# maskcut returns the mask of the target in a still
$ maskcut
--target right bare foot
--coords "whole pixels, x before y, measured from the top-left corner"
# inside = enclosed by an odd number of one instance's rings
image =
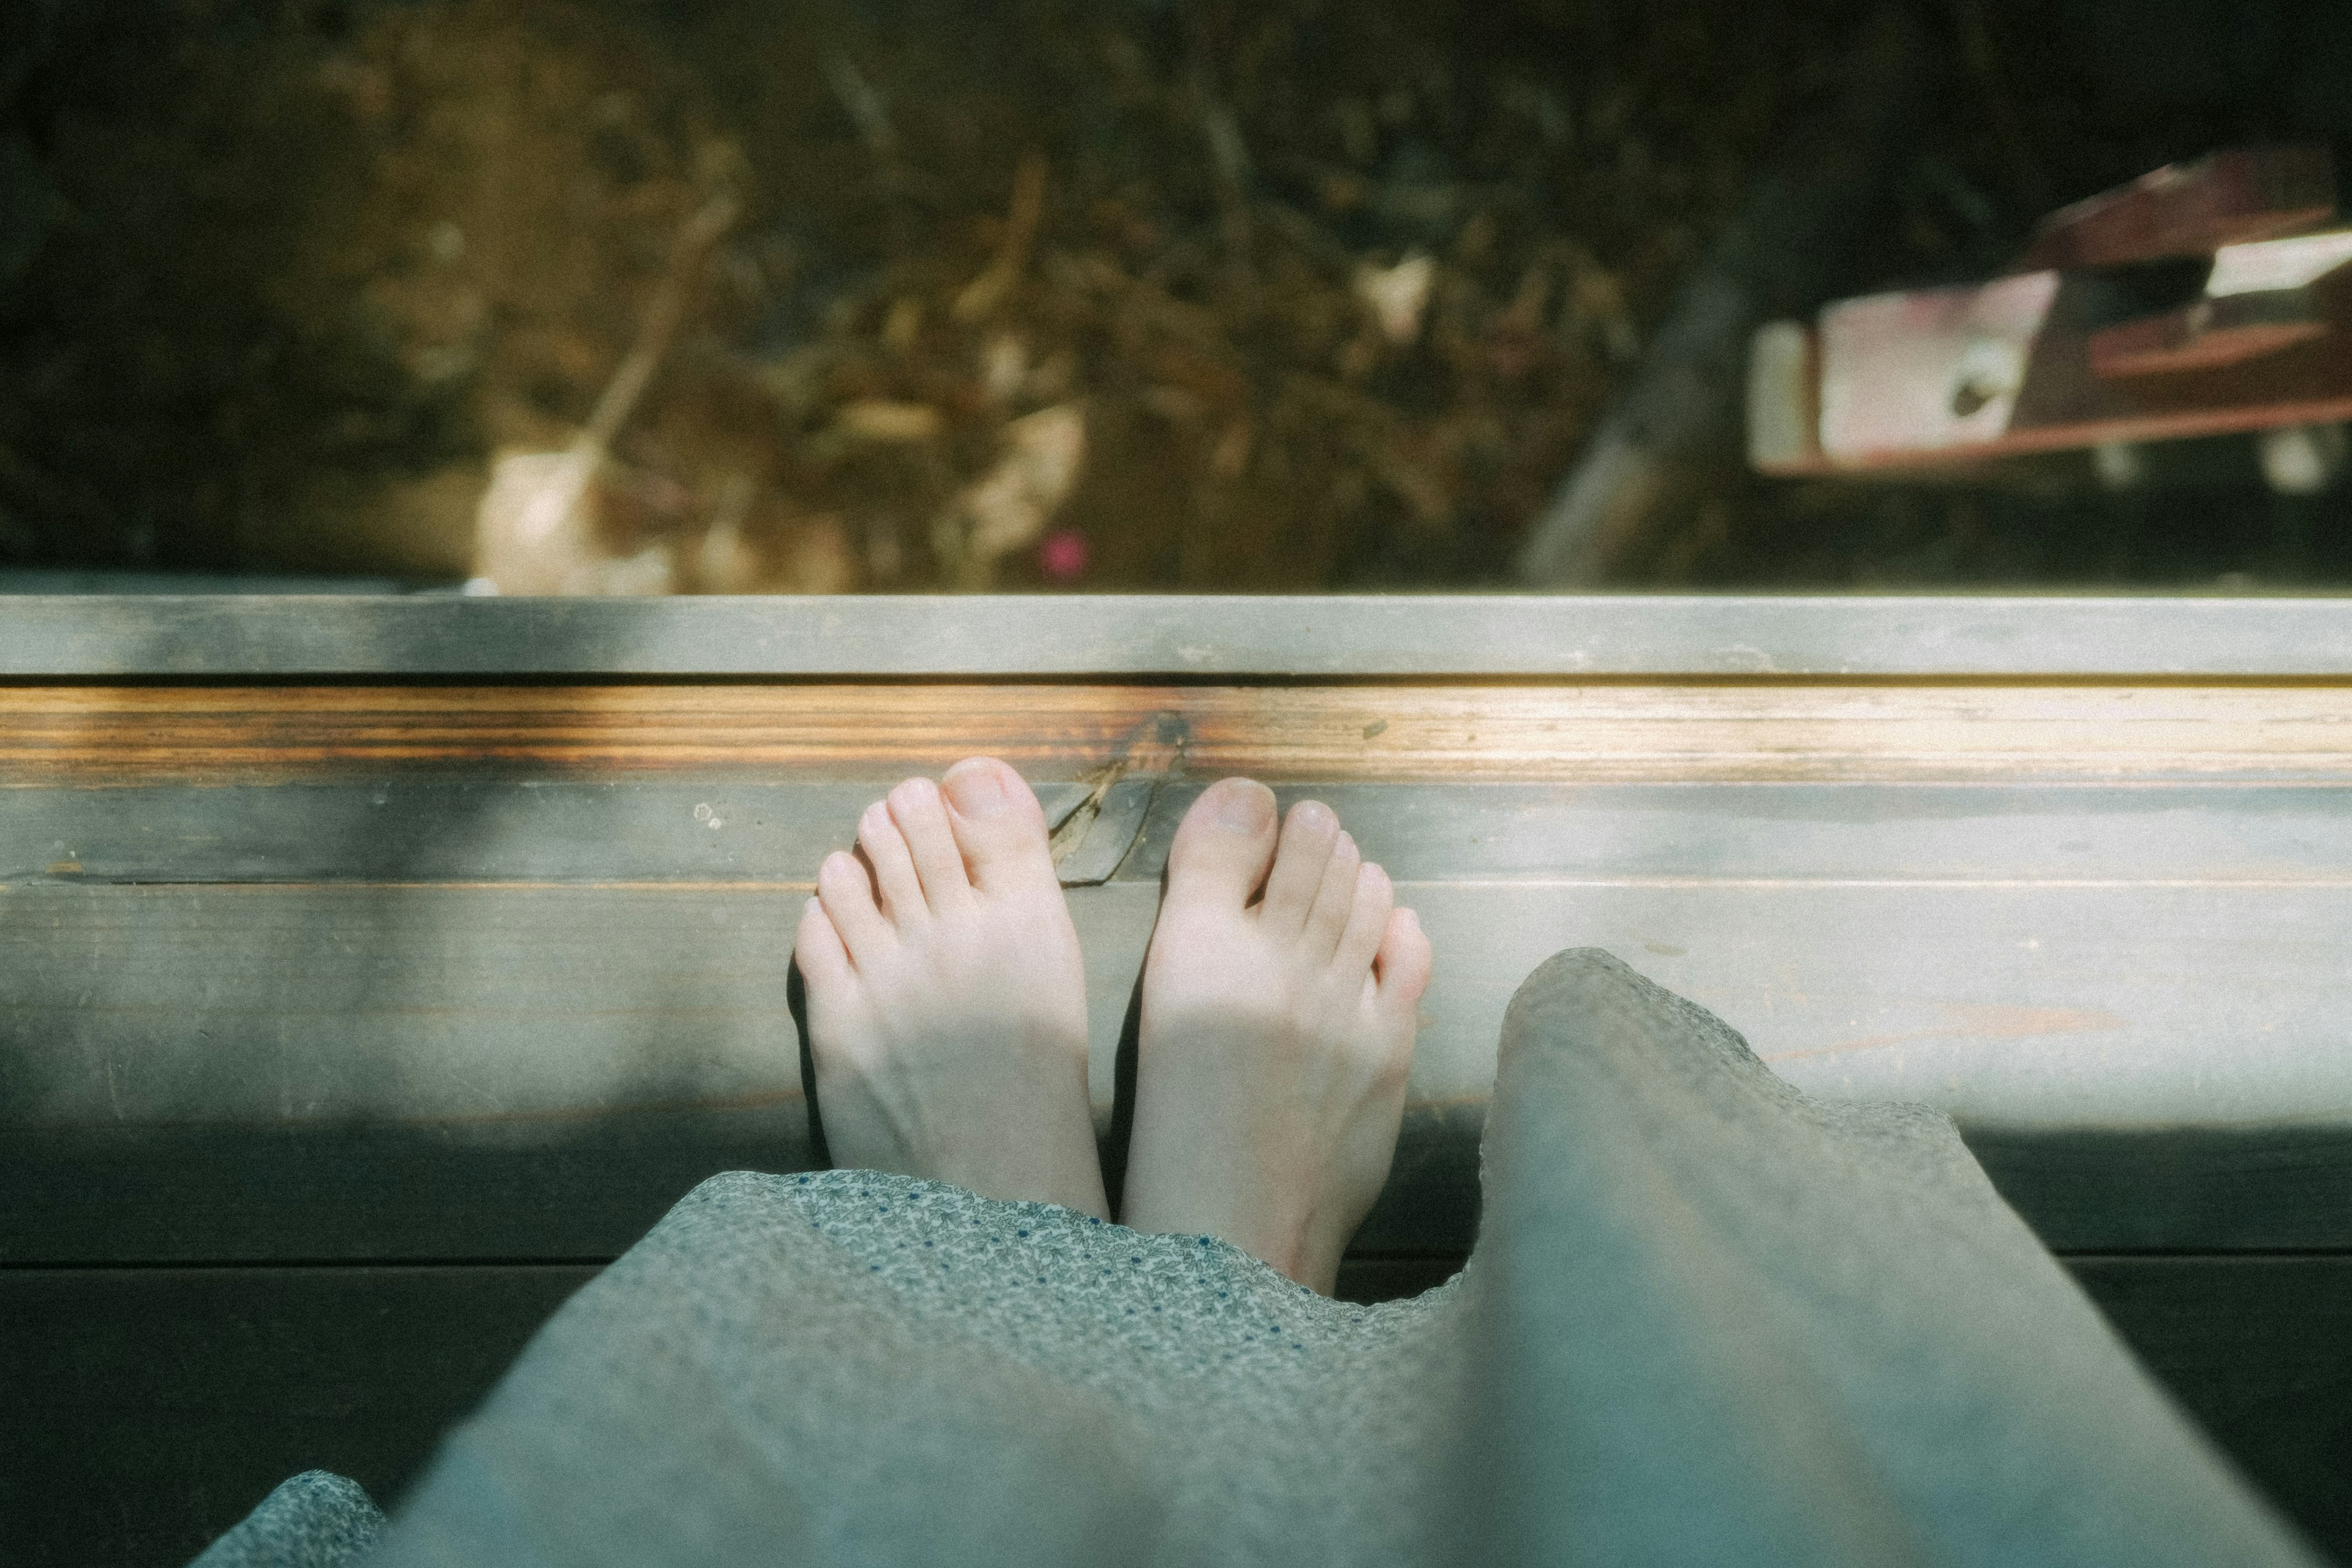
[[[941,785],[908,779],[863,815],[857,834],[873,874],[845,852],[827,857],[800,925],[795,951],[807,985],[810,1047],[827,1139],[837,1164],[942,1179],[992,1198],[1051,1202],[1108,1218],[1088,1098],[1085,981],[1078,943],[1050,857],[1044,816],[1034,794],[1014,770],[994,759],[970,759],[949,770]]]
[[[1419,1000],[1430,974],[1431,949],[1412,911],[1392,908],[1392,886],[1380,867],[1366,864],[1328,806],[1301,802],[1277,833],[1272,793],[1250,779],[1225,779],[1206,791],[1188,813],[1171,848],[1167,890],[1145,969],[1138,1052],[1137,1093],[1122,1220],[1139,1230],[1216,1235],[1322,1292],[1332,1290],[1341,1253],[1386,1181],[1400,1124]]]

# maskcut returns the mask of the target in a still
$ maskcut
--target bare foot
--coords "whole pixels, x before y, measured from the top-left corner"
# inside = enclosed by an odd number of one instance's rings
[[[1079,947],[1048,852],[1045,821],[1034,794],[1005,763],[975,757],[950,768],[941,785],[909,778],[865,812],[857,834],[873,876],[847,852],[828,856],[798,929],[797,955],[807,986],[810,1045],[826,1135],[836,1164],[941,1179],[993,1198],[1045,1201],[1108,1218],[1087,1093],[1086,994]]]
[[[1392,886],[1380,867],[1366,864],[1328,806],[1300,802],[1276,834],[1273,795],[1253,780],[1227,779],[1207,790],[1185,816],[1170,851],[1167,892],[1145,966],[1133,1128],[1122,1220],[1141,1230],[1218,1235],[1317,1290],[1332,1290],[1341,1253],[1386,1181],[1400,1124],[1420,997],[1430,974],[1431,949],[1412,911],[1392,908]]]

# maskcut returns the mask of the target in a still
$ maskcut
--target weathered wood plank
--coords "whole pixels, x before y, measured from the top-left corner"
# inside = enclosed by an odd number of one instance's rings
[[[1875,784],[1857,781],[1835,784],[1278,784],[1277,800],[1319,799],[1333,806],[1368,857],[1405,882],[1492,884],[1634,879],[1839,881],[2334,883],[2352,879],[2352,798],[2334,787],[2166,784]],[[1159,792],[1120,878],[1159,879],[1176,827],[1202,784],[1177,780]]]
[[[619,1255],[700,1179],[729,1170],[787,1171],[806,1163],[805,1120],[795,1105],[741,1111],[622,1111],[523,1140],[462,1125],[152,1125],[12,1128],[0,1142],[0,1264],[602,1259]],[[2058,1251],[2352,1251],[2352,1131],[2339,1127],[2113,1132],[1973,1131],[1969,1142],[2004,1197]],[[1392,1183],[1357,1241],[1363,1254],[1447,1255],[1467,1249],[1476,1230],[1480,1105],[1421,1108],[1409,1118]]]
[[[1284,784],[1279,799],[1319,798],[1335,807],[1366,853],[1402,880],[1542,881],[1598,877],[2333,882],[2352,879],[2352,811],[2337,787],[2228,785],[1360,784]],[[493,781],[394,775],[372,783],[18,789],[0,795],[0,881],[679,883],[805,887],[824,854],[852,843],[858,813],[895,780],[765,784],[733,778]],[[1085,858],[1128,879],[1157,879],[1176,825],[1203,785],[1180,779],[1163,784],[1140,821],[1108,816],[1082,842]],[[1081,791],[1048,783],[1038,786],[1051,817]]]
[[[799,1095],[797,1050],[784,989],[798,891],[758,888],[169,887],[22,884],[0,897],[0,972],[16,977],[0,1006],[0,1116],[20,1124],[377,1120],[529,1124],[656,1105],[716,1109],[786,1103]],[[1415,1101],[1444,1105],[1485,1097],[1505,1005],[1525,974],[1562,947],[1604,946],[1725,1017],[1790,1082],[1830,1098],[1924,1100],[1971,1123],[2046,1128],[2352,1121],[2352,966],[2343,954],[2352,892],[2347,884],[1711,880],[1630,877],[1540,884],[1402,884],[1440,953],[1412,1071]],[[1108,1120],[1116,1041],[1155,914],[1156,889],[1121,881],[1071,892],[1087,958],[1097,1114]]]
[[[513,1267],[0,1269],[0,1561],[37,1568],[97,1562],[177,1568],[289,1473],[318,1465],[354,1477],[387,1504],[428,1456],[440,1432],[480,1397],[546,1314],[594,1273],[593,1265]],[[2352,1458],[2342,1412],[2352,1405],[2352,1258],[2073,1258],[2068,1265],[2124,1335],[2224,1451],[2326,1550],[2352,1551]],[[1342,1290],[1359,1299],[1426,1287],[1452,1269],[1451,1258],[1360,1258],[1343,1275]]]
[[[1622,879],[1549,886],[1426,884],[1404,888],[1440,953],[1414,1073],[1430,1096],[1487,1079],[1503,1011],[1519,981],[1550,953],[1570,946],[1602,946],[1727,1020],[1785,1079],[1823,1098],[1926,1101],[1970,1124],[2040,1129],[2352,1121],[2352,973],[2341,936],[2352,916],[2352,888],[2265,885],[1888,880],[1841,883]]]
[[[2228,244],[2315,227],[2336,216],[2336,196],[2332,153],[2324,144],[2285,144],[2223,149],[2193,162],[2173,164],[2052,213],[2038,224],[2020,267],[2093,268],[2203,256]]]
[[[459,1124],[149,1124],[9,1129],[0,1142],[0,1265],[605,1260],[622,1253],[701,1179],[730,1170],[787,1172],[809,1165],[804,1110],[797,1104],[739,1110],[639,1109],[516,1135],[510,1128]],[[1424,1108],[1412,1112],[1389,1193],[1356,1240],[1360,1252],[1423,1254],[1465,1250],[1474,1237],[1478,1206],[1477,1145],[1483,1106]]]
[[[1970,1129],[1967,1142],[1998,1189],[2051,1248],[2063,1252],[2352,1251],[2352,1126],[2273,1126],[2237,1128],[2179,1127],[2147,1131]]]
[[[2352,780],[2352,686],[1937,686],[1738,684],[1528,686],[1227,686],[798,684],[519,687],[0,687],[0,783],[23,785],[260,782],[461,768],[550,776],[728,771],[771,780],[874,779],[939,768],[972,752],[997,753],[1034,778],[1075,778],[1152,731],[1179,742],[1192,772],[1314,782],[1988,782],[2231,779],[2339,784]]]
[[[2352,623],[2337,600],[2048,596],[1294,595],[1118,595],[549,599],[17,596],[0,618],[0,679],[556,677],[1134,677],[1344,679],[1412,677],[1759,676],[2067,677],[2178,675],[2202,679],[2352,674]]]
[[[693,1179],[723,1167],[795,1168],[809,1159],[784,948],[799,893],[777,888],[102,886],[44,883],[0,893],[0,970],[17,977],[0,1015],[0,1258],[589,1256],[618,1249]],[[2023,1208],[2049,1208],[2053,1239],[2084,1246],[2352,1245],[2352,1166],[2345,1157],[2352,984],[2340,943],[2352,900],[2345,885],[1722,880],[1631,877],[1538,884],[1405,884],[1439,947],[1397,1176],[1366,1242],[1393,1251],[1459,1246],[1475,1211],[1475,1137],[1503,1008],[1524,973],[1562,945],[1604,945],[1728,1017],[1786,1077],[1818,1094],[1930,1100],[1990,1133],[2069,1133],[2102,1127],[2257,1129],[2282,1121],[2309,1128],[2321,1153],[2235,1189],[2242,1202],[2168,1205],[2132,1156],[2000,1179]],[[1097,1116],[1108,1123],[1116,1042],[1154,914],[1150,881],[1073,890],[1088,963]],[[2245,1165],[2225,1152],[2220,1181]]]

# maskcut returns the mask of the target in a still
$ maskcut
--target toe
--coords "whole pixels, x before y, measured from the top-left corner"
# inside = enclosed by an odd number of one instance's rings
[[[819,899],[812,896],[805,904],[795,937],[794,958],[806,983],[821,993],[845,985],[851,978],[851,963],[845,946]]]
[[[887,797],[888,813],[905,837],[925,899],[934,910],[950,907],[971,891],[962,857],[950,827],[938,785],[925,777],[908,779],[892,790]]]
[[[1306,801],[1294,805],[1284,823],[1272,870],[1268,875],[1261,918],[1269,929],[1285,934],[1298,931],[1304,924],[1321,887],[1339,832],[1336,816],[1322,802]]]
[[[818,894],[824,911],[845,945],[851,961],[863,966],[886,948],[892,939],[890,929],[876,901],[873,886],[864,867],[847,852],[836,851],[828,856],[818,870]]]
[[[1265,785],[1245,778],[1228,778],[1210,786],[1188,810],[1171,843],[1168,864],[1168,900],[1171,905],[1205,904],[1241,910],[1264,880],[1275,852],[1276,837],[1274,796]]]
[[[1321,880],[1305,921],[1301,934],[1309,956],[1318,962],[1329,962],[1349,928],[1357,895],[1361,856],[1351,836],[1342,830],[1335,838]]]
[[[1368,976],[1390,923],[1393,901],[1393,886],[1381,866],[1367,862],[1356,866],[1354,893],[1344,932],[1339,940],[1333,961],[1334,968],[1349,975]]]
[[[871,804],[860,819],[856,839],[874,872],[874,879],[880,891],[882,910],[895,923],[902,925],[926,918],[928,910],[908,847],[884,802]]]
[[[1391,913],[1376,957],[1374,969],[1381,1005],[1408,1011],[1416,1006],[1432,973],[1432,949],[1413,910],[1400,908]]]
[[[973,884],[986,892],[1000,892],[1035,888],[1055,882],[1043,813],[1032,790],[1013,767],[993,758],[971,758],[958,763],[944,775],[941,785],[950,826]]]

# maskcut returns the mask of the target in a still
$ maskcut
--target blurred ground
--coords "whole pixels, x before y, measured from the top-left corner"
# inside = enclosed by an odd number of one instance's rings
[[[675,587],[736,592],[1041,585],[1210,590],[1503,584],[1513,548],[1708,237],[1785,126],[1822,95],[1863,7],[1835,0],[1164,3],[1160,0],[26,0],[0,73],[0,563],[463,574],[492,454],[564,446],[622,361],[688,216],[722,194],[742,211],[698,279],[685,328],[614,449],[622,460],[600,522],[615,558],[657,552]],[[2222,142],[2352,131],[2352,12],[2317,0],[2168,0],[2139,6],[1959,0],[1927,5],[1940,76],[1849,289],[1989,272],[2047,207]],[[2225,458],[2194,486],[2122,496],[1777,485],[1731,475],[1642,572],[1643,582],[1729,586],[2352,582],[2346,498],[2272,499]]]

